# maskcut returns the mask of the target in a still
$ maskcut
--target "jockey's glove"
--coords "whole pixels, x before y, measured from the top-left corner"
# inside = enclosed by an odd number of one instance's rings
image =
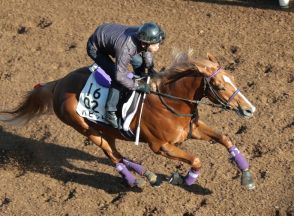
[[[150,94],[150,88],[148,84],[146,83],[141,83],[141,85],[140,83],[136,89],[137,92],[143,93]]]
[[[154,77],[158,72],[152,67],[153,68],[149,68],[148,71],[148,75],[152,77]]]

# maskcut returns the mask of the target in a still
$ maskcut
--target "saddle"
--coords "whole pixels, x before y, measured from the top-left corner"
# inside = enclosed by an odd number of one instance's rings
[[[89,120],[98,124],[102,124],[109,125],[105,119],[105,106],[109,90],[111,79],[107,73],[95,63],[88,68],[91,73],[88,79],[79,96],[79,101],[76,110],[79,115]],[[117,108],[118,108],[117,114],[118,118],[119,129],[123,136],[130,139],[134,139],[134,133],[130,129],[130,124],[138,108],[139,102],[142,95],[135,91],[126,91],[121,94],[121,97]]]

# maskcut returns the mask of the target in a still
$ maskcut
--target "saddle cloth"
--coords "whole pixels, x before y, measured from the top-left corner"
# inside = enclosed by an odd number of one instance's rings
[[[91,121],[97,123],[101,122],[102,123],[108,124],[105,120],[105,106],[109,90],[110,82],[110,77],[96,64],[91,65],[88,70],[92,72],[87,81],[79,96],[79,101],[76,110],[79,115],[86,118]],[[129,127],[132,120],[138,108],[139,102],[142,95],[134,91],[133,91],[131,95],[127,101],[122,106],[121,113],[118,114],[119,120],[120,129],[127,132],[127,137],[129,137],[133,134]]]

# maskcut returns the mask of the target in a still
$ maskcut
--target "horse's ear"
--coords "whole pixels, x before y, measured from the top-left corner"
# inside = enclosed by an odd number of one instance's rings
[[[219,66],[219,62],[216,57],[214,57],[211,53],[207,53],[207,58],[211,61],[218,64]]]
[[[209,76],[210,75],[209,68],[208,68],[205,66],[201,64],[197,64],[197,62],[195,65],[199,72],[204,75],[207,76]]]

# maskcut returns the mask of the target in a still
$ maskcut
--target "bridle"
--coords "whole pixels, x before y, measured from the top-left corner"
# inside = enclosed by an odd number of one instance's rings
[[[217,92],[213,87],[210,82],[212,78],[218,74],[218,73],[224,68],[220,67],[209,76],[203,78],[204,86],[204,91],[207,95],[208,90],[210,91],[214,98],[219,104],[219,106],[201,102],[201,100],[192,100],[179,97],[173,96],[169,94],[159,92],[158,90],[156,91],[149,91],[153,94],[154,94],[158,95],[161,101],[166,108],[171,112],[177,116],[182,117],[195,117],[197,112],[197,105],[200,104],[204,104],[212,106],[216,106],[225,109],[223,110],[227,110],[231,109],[230,103],[236,95],[240,92],[239,88],[231,95],[227,101],[224,100]],[[186,114],[179,113],[173,108],[167,104],[163,98],[163,97],[168,98],[174,100],[183,101],[192,104],[194,104],[194,109],[193,107],[192,113]]]
[[[208,88],[212,94],[214,98],[220,104],[223,109],[227,110],[231,109],[230,104],[230,103],[233,99],[240,91],[239,87],[232,95],[231,95],[227,101],[226,101],[221,97],[220,96],[217,92],[212,86],[210,83],[211,78],[213,78],[217,74],[224,68],[220,67],[217,70],[212,73],[209,77],[205,77],[204,80],[204,88],[205,92],[208,86]]]

